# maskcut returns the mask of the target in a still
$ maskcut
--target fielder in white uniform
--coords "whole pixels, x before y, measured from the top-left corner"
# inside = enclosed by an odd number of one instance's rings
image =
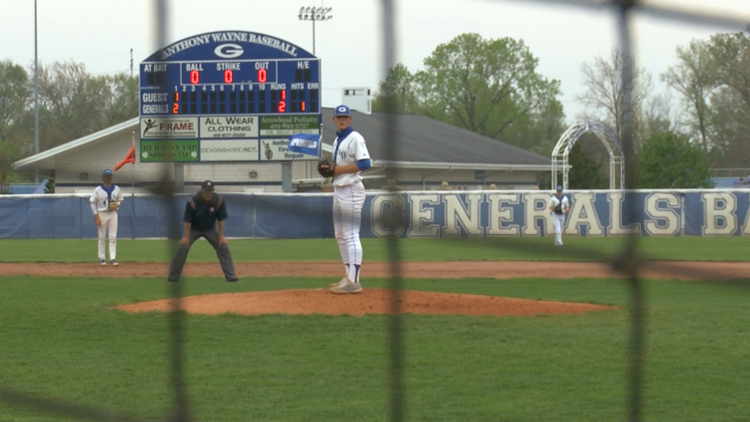
[[[109,169],[105,169],[102,176],[103,184],[96,187],[90,199],[90,204],[98,229],[98,257],[102,266],[106,265],[105,254],[105,239],[109,237],[110,264],[117,267],[119,264],[116,260],[116,241],[118,225],[118,220],[117,209],[124,199],[120,188],[112,183],[113,172]]]
[[[552,198],[549,209],[552,211],[553,220],[553,224],[555,232],[555,241],[554,245],[558,246],[562,246],[562,232],[565,221],[565,217],[569,212],[569,202],[567,197],[563,196],[562,187],[558,186],[555,194]]]
[[[333,184],[334,188],[333,215],[335,234],[345,268],[345,277],[340,281],[330,286],[331,293],[358,293],[363,291],[359,281],[363,252],[360,237],[360,230],[362,215],[362,210],[365,200],[365,190],[360,172],[371,167],[371,159],[363,137],[351,127],[352,118],[349,106],[341,105],[335,108],[333,120],[338,130],[336,139],[333,144],[333,153],[334,173]]]

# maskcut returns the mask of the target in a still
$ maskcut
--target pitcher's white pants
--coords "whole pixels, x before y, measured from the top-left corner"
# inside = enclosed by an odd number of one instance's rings
[[[116,241],[118,225],[118,215],[116,211],[103,211],[98,213],[101,221],[101,226],[98,227],[98,256],[100,260],[105,260],[105,239],[109,236],[109,244],[110,260],[116,260]]]
[[[363,257],[363,253],[360,238],[360,229],[362,217],[362,210],[365,200],[365,189],[361,181],[352,185],[334,188],[333,211],[333,219],[335,235],[348,278],[355,282],[359,282],[359,272]]]
[[[565,218],[565,214],[558,215],[554,213],[552,214],[553,220],[553,225],[555,232],[555,244],[562,245],[562,232],[564,225]]]

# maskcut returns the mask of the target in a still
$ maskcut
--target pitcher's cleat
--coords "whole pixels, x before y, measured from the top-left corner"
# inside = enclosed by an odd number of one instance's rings
[[[119,263],[115,260],[114,259],[110,261],[110,263],[111,265],[117,267],[115,266],[119,266]]]
[[[339,282],[333,283],[329,285],[329,289],[332,288],[340,286],[342,286],[348,279],[347,277],[343,277]]]
[[[106,261],[103,259],[100,260],[100,265],[102,266],[106,266]]]
[[[359,283],[355,283],[348,279],[344,283],[338,286],[333,287],[329,290],[333,293],[338,294],[356,294],[362,292],[362,288]]]

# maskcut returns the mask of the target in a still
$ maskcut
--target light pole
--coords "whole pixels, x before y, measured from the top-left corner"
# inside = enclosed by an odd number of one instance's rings
[[[39,102],[38,79],[38,46],[37,23],[37,1],[35,0],[34,3],[34,97],[35,127],[34,131],[35,141],[34,145],[35,149],[35,154],[39,154],[40,150],[39,143]],[[38,168],[35,172],[35,184],[39,184],[39,171]]]
[[[331,15],[332,8],[316,7],[302,7],[299,12],[299,20],[307,20],[312,21],[313,41],[313,55],[317,54],[316,53],[315,40],[315,21],[326,21],[332,19],[334,15]]]

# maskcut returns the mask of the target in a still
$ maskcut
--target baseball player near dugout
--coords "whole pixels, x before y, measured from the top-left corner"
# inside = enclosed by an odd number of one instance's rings
[[[549,208],[552,212],[553,216],[553,224],[555,232],[555,241],[554,245],[558,246],[562,246],[562,230],[564,226],[565,217],[569,212],[569,202],[567,197],[563,196],[563,191],[561,186],[558,186],[555,194],[551,199]]]
[[[183,217],[184,225],[184,234],[170,267],[168,281],[175,282],[180,279],[189,251],[193,243],[201,237],[207,239],[217,253],[225,277],[228,282],[235,282],[239,281],[235,272],[232,258],[224,232],[225,221],[228,217],[227,208],[223,198],[214,192],[214,182],[207,180],[202,183],[200,191],[187,200]]]
[[[105,253],[105,239],[109,236],[109,243],[110,263],[113,267],[119,265],[116,259],[116,241],[118,225],[118,216],[117,211],[123,200],[123,196],[120,188],[112,183],[113,173],[111,169],[105,169],[102,177],[103,183],[95,188],[90,199],[90,206],[98,228],[98,257],[101,265],[106,266]]]
[[[362,211],[365,200],[365,190],[360,172],[371,167],[371,160],[363,136],[351,127],[352,119],[350,108],[345,105],[339,105],[335,109],[333,120],[337,128],[336,138],[333,144],[332,162],[324,158],[319,162],[318,171],[324,177],[332,177],[334,190],[333,207],[333,220],[335,233],[345,270],[345,276],[340,281],[329,286],[331,292],[339,294],[361,293],[362,289],[360,282],[360,272],[363,256],[360,234]]]

